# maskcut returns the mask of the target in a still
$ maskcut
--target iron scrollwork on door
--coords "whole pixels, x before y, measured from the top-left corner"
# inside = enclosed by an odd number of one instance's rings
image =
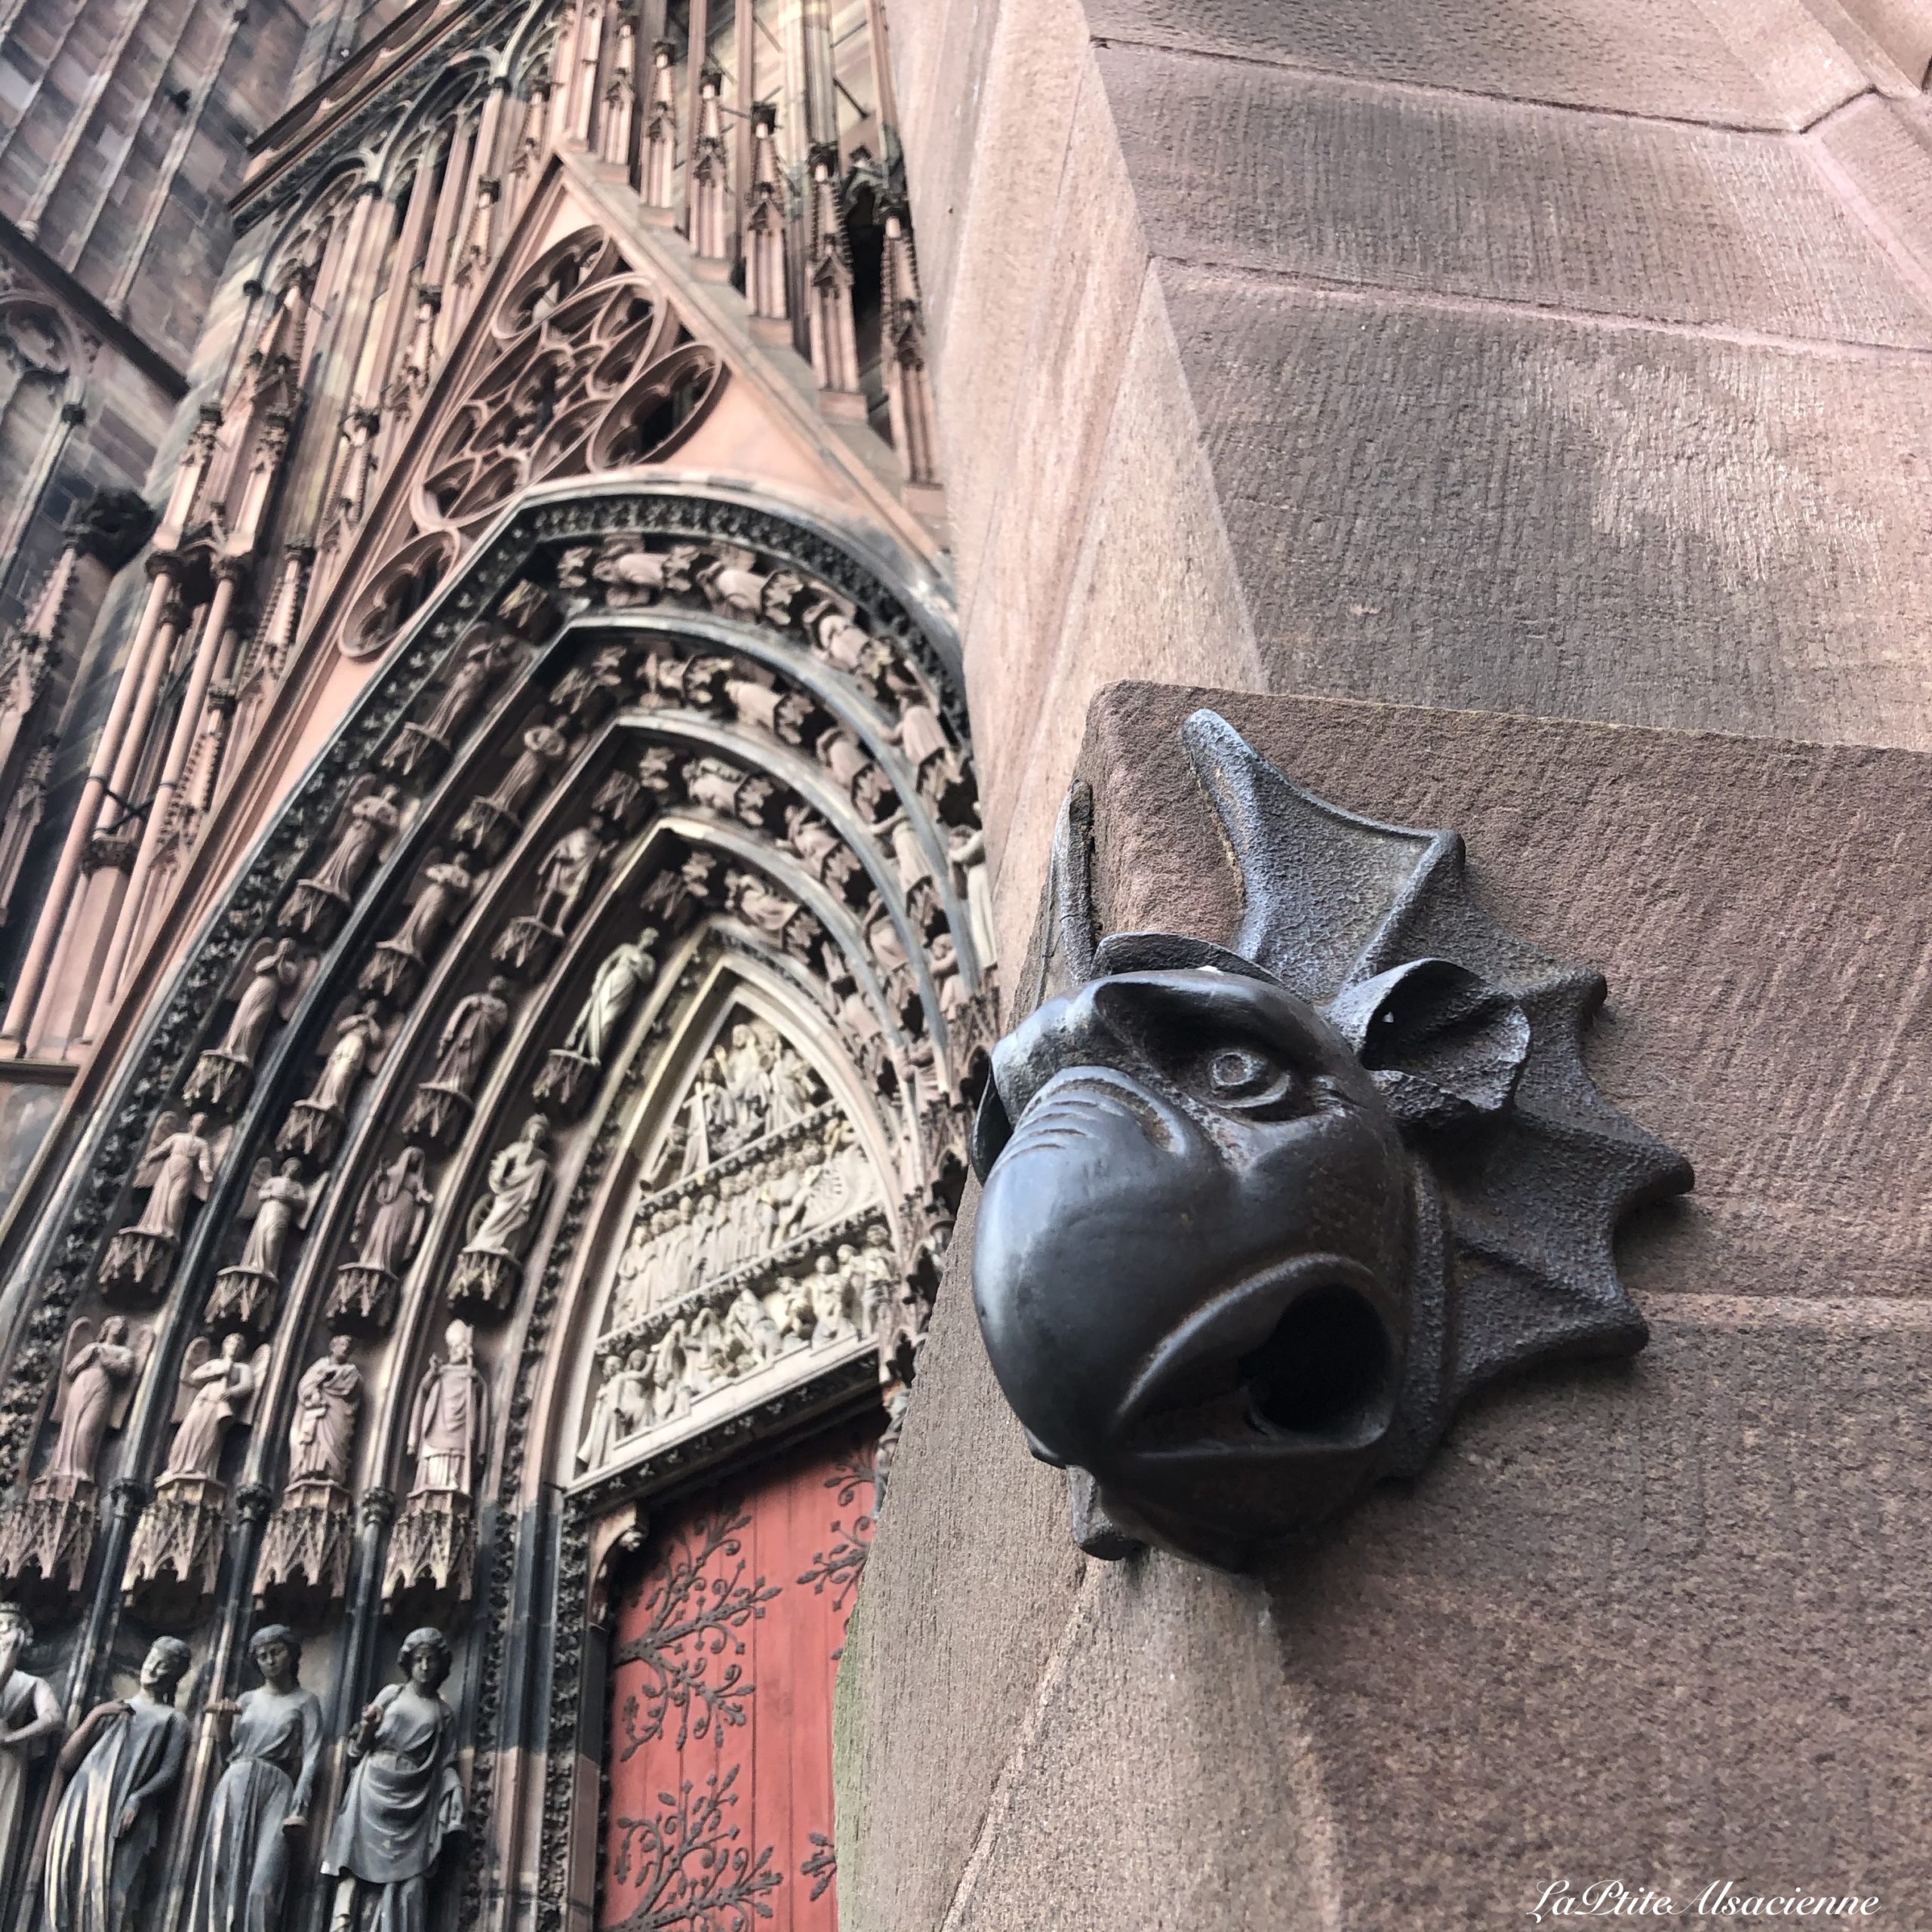
[[[1118,1555],[1143,1540],[1230,1567],[1334,1515],[1377,1478],[1419,1472],[1468,1392],[1506,1373],[1556,1359],[1634,1353],[1647,1330],[1617,1277],[1611,1242],[1629,1208],[1692,1184],[1688,1164],[1604,1100],[1583,1067],[1581,1030],[1606,989],[1594,971],[1558,964],[1504,932],[1469,900],[1458,835],[1376,824],[1299,790],[1211,711],[1189,718],[1183,739],[1238,869],[1246,910],[1231,947],[1160,931],[1097,935],[1091,882],[1091,793],[1076,781],[1057,836],[1048,971],[1060,989],[998,1044],[975,1134],[974,1162],[983,1183],[974,1260],[976,1306],[994,1370],[1037,1455],[1071,1472],[1076,1537],[1094,1555]]]

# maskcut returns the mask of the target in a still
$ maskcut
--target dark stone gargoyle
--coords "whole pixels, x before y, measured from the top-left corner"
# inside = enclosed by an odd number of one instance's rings
[[[1634,1353],[1648,1331],[1617,1276],[1612,1239],[1629,1208],[1691,1186],[1688,1163],[1608,1104],[1584,1070],[1581,1033],[1607,989],[1597,972],[1559,965],[1506,934],[1469,900],[1458,835],[1376,824],[1298,790],[1213,712],[1199,711],[1182,735],[1240,872],[1245,916],[1231,947],[1164,932],[1097,934],[1091,886],[1091,794],[1077,782],[1060,823],[1042,986],[1063,985],[998,1044],[974,1137],[983,1188],[973,1254],[975,1305],[994,1370],[1037,1455],[1071,1472],[1076,1537],[1094,1555],[1119,1555],[1143,1540],[1232,1568],[1332,1516],[1377,1478],[1417,1473],[1469,1391],[1507,1372],[1559,1359]]]

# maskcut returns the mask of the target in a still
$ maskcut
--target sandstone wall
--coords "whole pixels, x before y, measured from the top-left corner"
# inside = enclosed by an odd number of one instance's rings
[[[1623,1260],[1656,1338],[1635,1368],[1559,1375],[1479,1404],[1414,1494],[1386,1493],[1313,1552],[1240,1582],[1155,1557],[1090,1565],[1068,1540],[1059,1476],[1031,1463],[985,1366],[967,1299],[962,1226],[841,1687],[841,1910],[857,1932],[1086,1925],[1364,1927],[1521,1924],[1544,1878],[1790,1881],[1877,1892],[1904,1929],[1930,1875],[1909,1798],[1929,1718],[1913,1636],[1924,1358],[1921,1118],[1930,1106],[1921,900],[1932,707],[1924,629],[1932,166],[1924,22],[1912,7],[1543,0],[1359,8],[1325,0],[902,0],[890,7],[934,352],[977,747],[996,860],[1002,956],[1017,963],[1034,928],[1053,816],[1081,751],[1101,793],[1110,912],[1226,937],[1232,891],[1171,737],[1189,693],[1103,689],[1119,678],[1221,688],[1233,718],[1302,780],[1374,815],[1464,829],[1484,888],[1526,937],[1610,971],[1597,1077],[1699,1167],[1692,1203],[1629,1230]]]

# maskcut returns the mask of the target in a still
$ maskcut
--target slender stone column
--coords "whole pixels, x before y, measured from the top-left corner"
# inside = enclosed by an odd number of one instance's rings
[[[3,1023],[0,1023],[0,1055],[17,1058],[25,1056],[32,1020],[56,944],[61,936],[81,872],[82,863],[156,644],[163,609],[174,591],[176,558],[171,555],[151,558],[151,588],[105,727],[97,743],[85,782]]]
[[[161,774],[149,808],[133,872],[94,996],[91,1009],[78,1036],[82,1041],[92,1040],[114,1008],[148,881],[175,793],[201,724],[208,691],[232,615],[237,580],[247,566],[238,559],[223,559],[211,605],[202,627],[186,694],[177,715]]]

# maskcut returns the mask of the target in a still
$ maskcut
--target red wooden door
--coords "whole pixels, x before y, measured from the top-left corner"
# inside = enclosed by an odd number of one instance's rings
[[[874,1424],[842,1429],[665,1511],[657,1520],[638,1575],[621,1591],[614,1629],[599,1925],[612,1932],[836,1932],[832,1841],[831,1705],[837,1663],[872,1530]]]

